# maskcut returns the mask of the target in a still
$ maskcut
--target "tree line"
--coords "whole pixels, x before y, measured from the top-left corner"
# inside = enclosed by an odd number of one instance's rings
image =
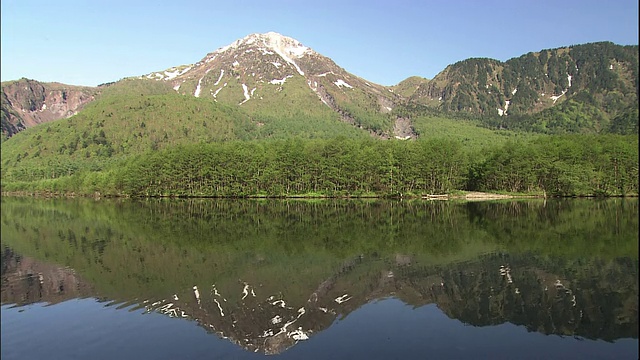
[[[99,171],[83,171],[53,179],[34,181],[3,181],[3,191],[46,191],[123,196],[185,196],[189,197],[266,196],[286,197],[297,196],[361,197],[372,196],[419,196],[427,194],[446,194],[461,190],[527,193],[554,196],[586,196],[638,195],[638,137],[617,135],[561,135],[541,137],[470,150],[454,139],[436,139],[413,141],[376,141],[372,139],[348,139],[343,137],[326,140],[303,140],[299,139],[189,144],[145,153],[113,163]]]
[[[115,188],[126,194],[136,196],[288,196],[301,195],[346,196],[387,195],[422,192],[443,193],[463,186],[465,155],[458,143],[446,141],[436,141],[408,143],[338,138],[331,140],[291,140],[260,142],[240,142],[217,144],[201,144],[177,147],[155,153],[139,156],[121,168],[116,177]]]

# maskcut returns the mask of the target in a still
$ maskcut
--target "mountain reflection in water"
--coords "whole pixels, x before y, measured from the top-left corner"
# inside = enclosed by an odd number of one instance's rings
[[[570,200],[480,203],[355,201],[121,200],[91,201],[87,200],[2,198],[2,305],[22,306],[41,302],[55,304],[69,299],[89,297],[116,304],[119,308],[192,320],[207,331],[252,353],[279,354],[330,329],[364,306],[390,297],[417,309],[433,304],[450,318],[478,327],[510,323],[534,332],[610,342],[638,338],[638,200]]]

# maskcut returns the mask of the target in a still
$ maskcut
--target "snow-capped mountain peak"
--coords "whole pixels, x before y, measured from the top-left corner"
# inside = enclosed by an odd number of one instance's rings
[[[302,105],[307,112],[312,107],[328,107],[335,112],[339,118],[348,123],[366,128],[367,119],[372,116],[381,116],[391,111],[397,100],[395,95],[379,85],[373,84],[347,72],[330,59],[318,53],[294,39],[275,32],[251,34],[228,45],[211,52],[195,64],[178,66],[159,72],[148,74],[143,78],[169,82],[173,89],[182,94],[208,98],[214,101],[273,112],[279,107],[278,102],[291,104],[290,98],[304,96],[312,102]],[[371,114],[361,119],[352,115],[347,109],[353,103],[366,104],[367,110]],[[372,133],[379,135],[377,130],[371,129]]]
[[[236,49],[243,45],[253,45],[264,50],[272,50],[277,53],[281,53],[298,58],[314,51],[303,45],[298,41],[294,39],[275,32],[269,32],[263,34],[257,33],[251,34],[241,39],[237,40],[231,44],[217,49],[214,53],[220,54],[232,49]]]

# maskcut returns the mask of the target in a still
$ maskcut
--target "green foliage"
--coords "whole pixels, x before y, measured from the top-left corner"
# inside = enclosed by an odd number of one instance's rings
[[[527,114],[488,118],[481,119],[482,123],[491,128],[495,128],[508,129],[514,131],[520,131],[551,134],[588,133],[593,134],[606,132],[609,122],[609,118],[607,114],[584,98],[588,98],[588,94],[583,92],[584,96],[579,95],[560,104],[554,107],[546,109],[536,114],[528,115]]]
[[[365,194],[434,193],[445,193],[462,185],[465,157],[458,144],[452,141],[430,141],[406,143],[398,142],[380,142],[372,140],[348,140],[343,137],[331,140],[321,140],[307,141],[293,140],[251,143],[200,144],[174,148],[165,151],[139,156],[120,168],[114,179],[119,192],[133,196],[292,196],[313,193],[325,196],[360,196]]]
[[[629,108],[624,112],[612,119],[612,120],[607,131],[614,134],[631,135],[633,134],[638,135],[639,117],[638,105],[636,104]]]
[[[543,191],[550,195],[572,196],[579,195],[611,195],[638,194],[638,136],[579,136],[566,136],[541,137],[528,142],[510,142],[496,148],[482,161],[476,163],[470,168],[468,188],[487,191],[504,190],[515,192],[524,192]]]
[[[494,145],[501,144],[509,140],[533,138],[538,135],[522,132],[516,132],[508,130],[491,130],[482,126],[482,122],[475,119],[465,118],[461,116],[453,118],[442,116],[419,116],[413,118],[414,127],[420,139],[430,140],[433,139],[445,139],[460,142],[467,152],[474,154],[480,153],[486,148]]]
[[[452,136],[435,132],[428,134],[427,125],[420,130],[426,134],[420,141],[378,141],[371,139],[356,140],[342,137],[329,140],[308,140],[294,139],[271,141],[204,143],[172,146],[162,149],[98,163],[48,160],[47,167],[11,169],[10,176],[3,178],[3,191],[28,191],[73,192],[79,194],[101,193],[105,195],[150,196],[366,196],[442,194],[464,189],[471,190],[543,193],[551,195],[621,195],[638,193],[638,136],[591,135],[522,137],[507,132],[497,133],[487,130],[484,139],[479,134],[482,129],[470,124],[464,125]],[[441,129],[437,119],[426,119],[434,129]],[[454,122],[458,127],[465,123]]]
[[[429,82],[429,80],[421,77],[416,76],[412,76],[402,81],[396,85],[392,87],[393,91],[397,94],[406,98],[412,97],[415,93],[420,87],[420,86]]]

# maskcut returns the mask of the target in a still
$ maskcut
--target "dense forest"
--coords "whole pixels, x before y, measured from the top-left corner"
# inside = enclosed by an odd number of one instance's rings
[[[446,194],[461,190],[525,193],[553,196],[591,196],[638,195],[638,137],[617,135],[564,135],[509,141],[497,146],[489,146],[468,151],[458,140],[439,139],[406,142],[347,139],[343,137],[326,140],[287,140],[204,143],[177,146],[157,151],[151,151],[118,161],[100,171],[79,171],[70,175],[52,176],[46,173],[12,172],[10,182],[3,183],[3,191],[45,191],[84,194],[100,193],[104,195],[127,196],[187,196],[191,197],[228,196],[352,196],[419,196],[427,194]]]

